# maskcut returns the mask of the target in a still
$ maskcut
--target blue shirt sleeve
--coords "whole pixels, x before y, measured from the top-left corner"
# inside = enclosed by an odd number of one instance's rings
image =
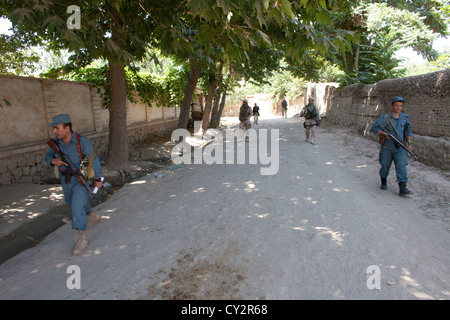
[[[56,153],[53,149],[49,147],[44,158],[45,162],[50,166],[52,166],[51,161],[54,158],[56,158]],[[59,155],[58,156],[59,158]]]
[[[387,118],[386,115],[382,115],[384,116],[379,117],[372,126],[369,132],[376,133],[381,130],[381,129],[386,127],[387,122]]]
[[[411,124],[409,118],[410,117],[406,114],[404,114],[406,122],[405,128],[406,130],[406,135],[408,136],[412,136]]]

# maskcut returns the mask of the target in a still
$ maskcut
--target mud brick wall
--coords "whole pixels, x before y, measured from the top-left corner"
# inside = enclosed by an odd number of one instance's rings
[[[445,170],[450,170],[450,69],[431,73],[423,75],[382,81],[371,85],[361,85],[357,84],[338,89],[331,90],[328,97],[332,102],[328,108],[327,117],[334,123],[354,128],[358,132],[373,139],[377,139],[376,134],[368,133],[374,121],[380,116],[387,113],[391,110],[391,100],[393,96],[402,96],[405,100],[403,112],[409,115],[412,124],[413,138],[413,151],[427,164]]]
[[[0,185],[5,185],[22,182],[35,183],[44,181],[54,174],[52,169],[48,167],[44,160],[48,139],[52,138],[52,129],[47,127],[55,114],[68,113],[72,121],[74,131],[91,139],[95,149],[101,160],[105,160],[107,154],[109,139],[109,111],[102,108],[101,98],[94,86],[89,83],[10,76],[0,76]],[[127,101],[127,119],[129,142],[133,144],[153,136],[169,135],[176,127],[178,120],[178,107],[159,107]]]

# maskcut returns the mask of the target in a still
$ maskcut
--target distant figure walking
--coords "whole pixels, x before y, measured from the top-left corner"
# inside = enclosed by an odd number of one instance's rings
[[[241,129],[245,132],[245,141],[248,141],[249,137],[248,136],[248,131],[251,127],[250,119],[252,115],[252,109],[248,104],[248,100],[246,99],[242,101],[244,102],[243,103],[240,108],[239,115],[240,124],[239,127]]]
[[[282,114],[282,118],[287,118],[287,110],[288,104],[286,100],[284,98],[281,102],[281,108]]]
[[[320,116],[319,112],[317,108],[313,103],[314,99],[310,97],[308,100],[308,104],[304,107],[303,108],[300,113],[300,117],[305,117],[305,121],[304,124],[306,140],[308,143],[308,141],[312,144],[316,143],[315,142],[315,134],[313,128],[315,126],[319,126],[320,124]]]
[[[258,124],[258,119],[260,115],[259,112],[260,107],[255,103],[253,108],[253,112],[254,122],[256,124]]]

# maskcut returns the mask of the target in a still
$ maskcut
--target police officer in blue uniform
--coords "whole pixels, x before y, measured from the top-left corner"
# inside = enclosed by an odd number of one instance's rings
[[[393,160],[394,161],[397,180],[399,187],[399,195],[402,196],[413,193],[407,189],[406,184],[408,182],[407,171],[407,166],[408,164],[406,152],[403,148],[397,146],[395,142],[385,133],[381,129],[382,127],[386,129],[398,138],[406,143],[410,151],[412,151],[412,146],[411,141],[412,137],[411,124],[408,115],[401,112],[404,104],[404,99],[401,97],[393,97],[391,107],[392,108],[391,112],[378,118],[369,131],[380,135],[381,147],[379,157],[381,168],[379,172],[381,179],[381,189],[386,190],[387,188],[387,178]]]
[[[88,191],[78,181],[75,176],[70,176],[66,170],[67,164],[63,162],[59,156],[53,149],[49,148],[45,156],[45,160],[49,166],[57,166],[61,172],[61,182],[66,203],[70,206],[72,213],[72,228],[78,231],[78,239],[72,255],[80,255],[86,248],[88,243],[86,235],[86,230],[93,226],[94,223],[100,220],[100,216],[94,213],[88,202]],[[72,131],[72,124],[69,115],[65,114],[61,114],[53,117],[53,122],[48,126],[53,128],[53,133],[58,146],[62,153],[66,155],[76,168],[80,167],[81,160],[80,151],[89,158],[94,152],[92,144],[89,139]],[[101,164],[96,154],[94,153],[92,167],[95,173],[95,185],[99,190],[103,184],[101,180]]]

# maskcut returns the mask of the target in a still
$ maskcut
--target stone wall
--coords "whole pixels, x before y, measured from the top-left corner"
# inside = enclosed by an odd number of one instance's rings
[[[413,138],[413,150],[424,163],[434,166],[443,170],[450,170],[450,69],[418,76],[397,79],[385,80],[372,85],[361,85],[357,84],[338,89],[333,89],[328,92],[326,98],[332,101],[328,108],[327,117],[334,123],[354,128],[358,132],[373,139],[377,139],[376,135],[368,133],[374,121],[380,116],[387,113],[391,110],[391,100],[393,96],[402,96],[405,100],[403,112],[409,115],[412,124]]]
[[[22,182],[40,182],[52,175],[52,169],[48,167],[43,158],[48,147],[46,143],[52,136],[52,129],[47,126],[56,114],[66,113],[70,115],[74,131],[84,135],[91,139],[95,149],[101,160],[104,160],[107,154],[109,134],[109,111],[102,108],[101,98],[94,86],[89,83],[10,76],[0,76],[0,98],[1,102],[0,113],[0,185],[4,185]],[[152,136],[168,135],[176,128],[179,112],[177,107],[156,107],[127,101],[127,115],[128,137],[131,144],[144,140]],[[5,104],[6,99],[11,105]]]

